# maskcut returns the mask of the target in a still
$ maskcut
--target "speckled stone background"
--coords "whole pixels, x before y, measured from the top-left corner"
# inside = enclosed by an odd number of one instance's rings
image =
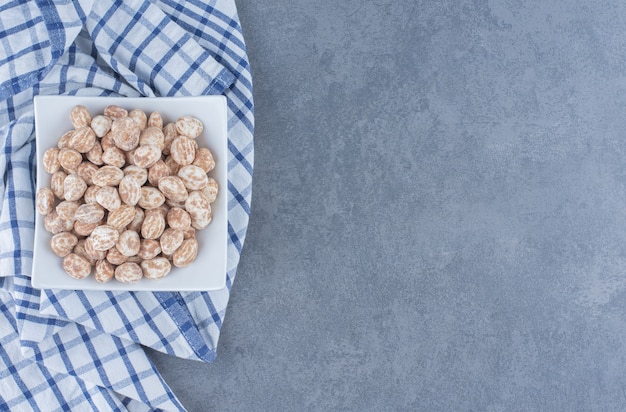
[[[256,112],[256,157],[251,221],[215,363],[207,365],[154,355],[156,364],[190,411],[383,411],[626,411],[626,2],[579,0],[376,0],[238,0],[254,76]]]

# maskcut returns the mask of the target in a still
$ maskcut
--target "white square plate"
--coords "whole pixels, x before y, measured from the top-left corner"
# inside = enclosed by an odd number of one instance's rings
[[[116,105],[131,110],[137,108],[144,110],[148,115],[157,110],[162,116],[165,124],[175,121],[179,116],[190,115],[204,122],[204,131],[197,139],[199,146],[209,148],[215,157],[216,168],[208,174],[219,183],[219,193],[212,207],[213,219],[207,228],[197,231],[196,235],[199,245],[198,257],[190,266],[183,268],[172,267],[171,271],[165,278],[158,280],[143,279],[134,284],[126,284],[112,280],[103,284],[96,282],[93,275],[81,280],[72,279],[62,268],[62,259],[53,253],[49,244],[52,235],[44,229],[43,217],[36,212],[32,283],[33,287],[49,289],[153,291],[203,291],[216,290],[225,287],[226,273],[227,229],[227,117],[226,99],[222,96],[149,98],[105,97],[37,96],[34,101],[37,155],[37,189],[50,185],[51,176],[41,167],[43,154],[48,148],[56,146],[63,133],[73,128],[69,119],[70,109],[79,104],[86,106],[92,115],[102,114],[106,105]]]

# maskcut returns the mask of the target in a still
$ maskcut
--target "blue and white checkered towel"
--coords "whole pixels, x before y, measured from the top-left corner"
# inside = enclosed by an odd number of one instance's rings
[[[143,345],[174,356],[210,362],[215,357],[218,338],[247,227],[253,164],[253,109],[251,76],[234,0],[30,0],[8,0],[0,3],[0,169],[3,176],[0,186],[0,410],[22,411],[111,410],[182,410],[182,406],[144,353]],[[229,110],[228,207],[229,232],[227,289],[206,293],[151,293],[39,290],[30,287],[34,225],[35,150],[34,137],[33,96],[50,94],[146,96],[225,94]]]

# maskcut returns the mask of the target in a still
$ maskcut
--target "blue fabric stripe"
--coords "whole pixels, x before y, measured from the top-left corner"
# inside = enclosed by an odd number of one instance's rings
[[[59,405],[61,410],[68,410],[69,406],[66,402],[63,395],[59,389],[57,383],[54,378],[49,372],[46,368],[39,364],[36,364],[39,370],[43,376],[46,381],[46,385],[49,386],[53,393],[55,398]]]
[[[253,132],[254,127],[252,122],[245,113],[240,110],[239,109],[232,100],[228,100],[228,107],[234,112],[236,117],[241,121],[250,132]],[[232,89],[235,93],[237,92],[237,88]],[[250,114],[251,116],[252,112],[251,110]]]
[[[132,299],[134,300],[136,304],[144,313],[143,319],[151,328],[159,338],[162,346],[168,354],[175,354],[175,350],[168,341],[165,335],[159,330],[159,326],[154,322],[153,318],[153,314],[146,310],[146,308],[142,305],[140,301],[135,294],[131,294]]]
[[[233,195],[234,199],[238,202],[247,214],[250,214],[250,207],[248,203],[243,196],[239,193],[235,187],[235,186],[230,183],[229,182],[228,187],[229,192]]]
[[[228,227],[228,231],[230,240],[239,252],[241,251],[242,245],[231,224],[229,222]]]
[[[0,38],[7,37],[11,35],[22,31],[27,30],[44,21],[43,20],[42,16],[38,16],[33,19],[27,21],[23,23],[4,30],[0,30]],[[9,56],[5,61],[14,60],[13,56]]]
[[[18,370],[11,360],[8,354],[3,347],[0,347],[0,357],[7,366],[7,370],[14,381],[22,393],[21,397],[14,399],[4,400],[9,406],[10,411],[14,406],[26,401],[32,409],[34,411],[39,411],[41,410],[35,402],[33,395],[20,376]]]
[[[21,3],[21,1],[19,0],[15,0],[4,4],[5,5],[0,5],[0,12],[5,12],[11,9],[11,8],[18,7]]]
[[[154,295],[158,299],[162,306],[172,318],[185,338],[196,355],[201,359],[208,362],[213,361],[216,355],[215,351],[209,348],[196,328],[194,324],[195,322],[184,302],[180,294],[176,292],[155,292]]]
[[[6,99],[15,94],[19,93],[28,87],[32,86],[34,82],[42,78],[51,70],[53,63],[55,63],[64,51],[65,39],[65,27],[60,23],[61,19],[57,12],[55,5],[44,0],[35,0],[41,12],[41,16],[45,23],[50,40],[35,45],[26,51],[30,53],[44,47],[50,47],[50,53],[52,60],[46,67],[26,73],[22,73],[18,78],[3,82],[0,86],[0,99]],[[21,56],[18,53],[9,57],[14,61]]]

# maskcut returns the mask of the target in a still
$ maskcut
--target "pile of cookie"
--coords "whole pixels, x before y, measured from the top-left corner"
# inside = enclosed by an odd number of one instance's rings
[[[55,254],[63,258],[63,268],[72,278],[83,279],[95,271],[95,279],[102,283],[114,278],[119,282],[134,283],[143,278],[160,280],[171,271],[172,266],[183,267],[190,265],[196,258],[199,248],[195,231],[206,228],[212,220],[211,204],[218,196],[218,183],[209,174],[216,165],[210,149],[198,146],[197,139],[205,129],[202,122],[193,116],[183,116],[165,126],[161,113],[153,112],[148,115],[141,109],[128,110],[119,106],[107,106],[102,113],[92,117],[86,106],[78,105],[72,109],[69,117],[73,128],[61,136],[56,146],[44,151],[42,166],[51,176],[50,187],[41,187],[36,194],[36,209],[44,218],[44,228],[53,235],[49,243]]]

